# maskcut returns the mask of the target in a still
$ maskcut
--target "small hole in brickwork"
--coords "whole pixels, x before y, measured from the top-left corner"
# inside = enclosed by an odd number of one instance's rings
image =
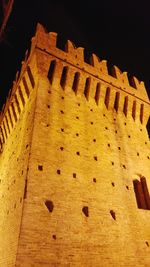
[[[116,215],[114,211],[112,210],[110,210],[110,213],[113,219],[116,220]]]
[[[114,118],[114,121],[116,121],[116,118]]]
[[[79,119],[78,115],[77,117],[76,115],[76,119]]]
[[[149,243],[146,241],[145,243],[147,246],[148,247],[149,247]]]
[[[52,91],[48,90],[48,93],[51,94],[51,92]]]
[[[56,235],[52,235],[52,237],[55,241],[56,239]]]
[[[50,109],[50,105],[47,105],[47,108]]]
[[[76,136],[79,136],[78,132],[77,134],[76,132]]]
[[[76,178],[76,173],[73,173],[73,178]]]
[[[123,124],[126,125],[126,122]]]
[[[27,143],[26,147],[27,149],[29,145]]]
[[[16,181],[15,178],[13,182],[15,185]]]
[[[112,165],[114,165],[114,162],[111,162]]]
[[[129,190],[129,186],[126,185],[126,189]]]
[[[150,159],[149,155],[148,157],[147,155],[147,159]]]
[[[60,150],[63,151],[65,149],[62,147],[60,147]]]
[[[92,126],[93,124],[93,122],[89,122],[91,123]]]
[[[64,111],[62,110],[60,110],[61,114],[64,114]]]
[[[63,101],[64,97],[64,96],[62,96],[61,98]]]
[[[139,130],[142,131],[142,129]]]
[[[80,103],[78,103],[78,106],[80,106]]]
[[[115,133],[117,133],[117,130],[115,130]]]
[[[107,144],[109,148],[110,146],[109,142],[108,144]]]
[[[114,188],[115,184],[115,183],[113,182],[111,183]]]
[[[89,217],[89,211],[88,206],[84,206],[82,209],[82,211],[86,217]]]
[[[125,170],[126,168],[126,166],[124,164],[122,165]]]
[[[94,156],[94,160],[97,161],[98,160],[97,156]]]
[[[96,178],[93,178],[93,182],[96,183]]]
[[[128,138],[131,138],[130,134],[129,136],[128,134]]]
[[[58,172],[56,173],[60,175],[61,174],[61,170],[58,169],[57,171]]]
[[[96,142],[96,139],[93,139],[93,142]]]
[[[118,147],[118,150],[121,150],[121,147]]]
[[[139,156],[139,153],[137,151],[137,156]]]
[[[52,212],[54,208],[53,202],[49,200],[47,200],[46,199],[45,204],[49,212]]]
[[[43,166],[42,165],[38,165],[38,170],[42,171],[43,170]]]
[[[103,114],[104,117],[107,115]]]
[[[108,130],[108,127],[105,127],[106,130]]]
[[[64,130],[65,129],[61,128],[61,131],[64,132]]]
[[[91,112],[93,112],[93,109],[90,109]]]
[[[49,127],[51,125],[47,124],[46,127]]]
[[[76,153],[79,157],[80,153],[78,150]]]

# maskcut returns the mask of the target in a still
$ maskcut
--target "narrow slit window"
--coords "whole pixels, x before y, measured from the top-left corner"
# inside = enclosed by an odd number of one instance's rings
[[[9,132],[10,134],[10,129],[7,116],[6,114],[5,118],[7,126]]]
[[[100,95],[100,83],[97,83],[95,95],[95,100],[98,106]]]
[[[125,116],[127,116],[128,108],[128,97],[127,95],[124,99],[123,114],[124,112]]]
[[[105,103],[107,110],[109,106],[110,94],[110,88],[108,87],[106,91],[105,98]]]
[[[77,90],[79,82],[80,73],[78,72],[76,72],[74,76],[74,78],[72,88],[75,93],[77,92]]]
[[[23,106],[25,105],[25,101],[23,96],[21,88],[19,86],[19,93]]]
[[[146,205],[146,209],[150,210],[150,198],[147,185],[145,177],[141,177],[140,181],[141,179],[141,183],[144,195]]]
[[[139,182],[139,180],[137,180],[137,179],[133,181],[134,190],[136,198],[137,205],[139,209],[143,209],[150,210],[150,198],[148,190],[146,181],[145,177],[141,177]]]
[[[114,108],[116,111],[117,112],[119,107],[119,103],[120,93],[118,92],[116,92],[114,104]]]
[[[5,141],[5,136],[4,138],[3,128],[1,127],[0,126],[2,138],[3,140],[2,141],[2,145]]]
[[[132,116],[135,121],[136,115],[136,101],[134,99],[132,109]]]
[[[54,73],[56,65],[56,61],[54,60],[52,60],[50,64],[49,70],[48,73],[48,78],[51,84],[52,84],[54,75]]]
[[[19,114],[21,111],[20,107],[17,96],[15,94],[15,100]]]
[[[28,198],[27,197],[27,179],[25,180],[24,191],[24,199]]]
[[[33,76],[33,75],[29,66],[27,66],[27,71],[29,78],[30,81],[33,88],[34,88],[35,84],[35,82]]]
[[[30,92],[25,78],[23,76],[23,79],[22,79],[25,90],[26,93],[29,98],[29,96]]]
[[[16,121],[17,121],[17,117],[16,113],[13,102],[11,105],[13,113],[15,120]]]
[[[10,111],[10,109],[8,109],[8,113],[10,120],[12,128],[13,127],[13,123]]]
[[[144,109],[144,104],[141,104],[140,109],[140,122],[143,123]]]
[[[89,94],[91,79],[89,77],[86,79],[84,91],[84,94],[87,100],[89,99]]]
[[[3,121],[3,126],[6,138],[7,138],[7,131],[6,130],[5,123]]]
[[[68,68],[66,65],[63,69],[61,77],[60,84],[64,90],[64,88],[65,88],[67,76]]]

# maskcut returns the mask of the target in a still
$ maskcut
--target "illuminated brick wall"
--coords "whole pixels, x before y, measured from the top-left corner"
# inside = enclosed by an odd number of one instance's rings
[[[68,40],[65,52],[57,48],[55,33],[46,33],[42,26],[38,25],[36,34],[32,41],[31,51],[23,66],[20,77],[13,88],[26,88],[26,102],[13,129],[6,139],[3,122],[10,103],[5,107],[1,122],[3,126],[1,142],[2,149],[1,158],[4,173],[9,172],[9,180],[11,184],[17,175],[18,183],[13,184],[13,193],[6,204],[5,210],[16,205],[10,213],[12,217],[1,215],[7,221],[6,226],[3,230],[6,240],[1,249],[6,251],[6,256],[0,256],[4,266],[26,267],[65,266],[87,267],[122,266],[150,266],[150,232],[149,228],[150,212],[148,204],[139,209],[137,197],[149,201],[149,196],[144,186],[140,192],[134,187],[135,181],[141,181],[145,176],[148,190],[150,190],[150,165],[149,140],[146,128],[146,124],[149,117],[149,102],[143,82],[139,82],[134,76],[130,82],[126,73],[122,73],[117,67],[113,67],[112,76],[108,74],[106,61],[101,61],[93,54],[90,65],[84,62],[83,48],[75,48],[72,43]],[[9,147],[17,151],[6,168],[4,164],[9,156],[7,151]],[[11,250],[9,235],[10,231],[12,232],[13,250]],[[17,249],[16,265],[12,262]],[[15,147],[11,146],[13,139],[18,135],[14,142]],[[18,89],[13,89],[12,99]],[[16,162],[18,156],[21,163]],[[20,174],[24,167],[24,175]],[[23,198],[19,205],[19,197]],[[5,196],[7,191],[4,186]],[[19,132],[20,126],[23,132]],[[13,215],[18,212],[17,216]]]

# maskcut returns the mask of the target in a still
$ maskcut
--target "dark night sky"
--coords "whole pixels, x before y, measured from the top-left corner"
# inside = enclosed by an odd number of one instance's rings
[[[0,44],[0,88],[1,92],[0,107],[5,99],[6,95],[12,84],[16,71],[20,69],[20,64],[24,57],[25,51],[29,46],[31,37],[34,35],[37,22],[41,22],[46,27],[48,31],[57,31],[62,44],[68,39],[72,40],[76,46],[81,46],[85,48],[87,58],[92,53],[96,54],[102,59],[106,59],[111,64],[117,65],[123,71],[128,71],[131,75],[135,75],[139,80],[144,80],[150,97],[150,8],[150,2],[134,0],[126,1],[118,1],[112,0],[108,1],[94,0],[78,1],[69,0],[71,1],[27,0],[14,0],[13,10],[9,19],[3,40]]]

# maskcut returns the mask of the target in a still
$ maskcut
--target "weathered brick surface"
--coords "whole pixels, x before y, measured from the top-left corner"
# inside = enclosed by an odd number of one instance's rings
[[[0,163],[4,172],[8,171],[7,179],[12,183],[14,175],[18,179],[11,192],[11,198],[6,202],[6,206],[2,205],[3,211],[7,210],[8,205],[13,206],[15,202],[24,191],[24,179],[27,178],[27,187],[26,196],[22,204],[18,204],[10,217],[0,213],[7,226],[3,229],[2,236],[5,241],[2,246],[0,258],[3,266],[16,267],[44,267],[48,266],[73,267],[102,267],[106,266],[121,267],[129,266],[148,267],[150,263],[150,233],[149,226],[150,214],[149,210],[138,209],[133,186],[133,180],[145,176],[150,191],[150,169],[149,140],[146,128],[146,122],[149,116],[149,101],[143,84],[134,79],[134,88],[130,86],[125,73],[123,74],[115,67],[115,78],[107,74],[105,62],[100,62],[93,56],[94,67],[83,62],[83,52],[81,48],[75,49],[69,41],[66,53],[55,47],[55,33],[47,34],[40,26],[33,40],[31,54],[28,59],[31,71],[36,82],[35,88],[30,88],[30,94],[16,127],[4,145]],[[47,77],[51,60],[57,60],[52,85]],[[76,72],[80,73],[76,94],[72,89],[73,80]],[[19,142],[13,147],[12,142],[16,135],[16,131],[22,124],[22,129],[19,133]],[[10,160],[10,165],[3,164],[8,160],[8,146],[12,152],[14,148],[16,153]],[[67,77],[64,74],[64,81],[60,86],[61,77],[64,65],[68,67]],[[127,117],[123,111],[124,99],[128,95]],[[142,124],[140,120],[140,113],[141,104],[144,104],[144,118]],[[100,83],[100,97],[95,99],[95,95],[97,83]],[[121,93],[118,104],[114,107],[116,92]],[[137,104],[134,121],[133,103],[136,99]],[[84,90],[87,77],[91,79],[86,91]],[[110,98],[106,100],[106,91],[110,86]],[[20,174],[22,169],[28,170],[24,177]],[[20,158],[20,164],[16,163],[17,154]],[[45,203],[50,203],[49,211]],[[16,251],[17,249],[16,264],[14,264]],[[24,148],[28,142],[31,147]],[[3,190],[6,194],[7,183]],[[12,247],[8,236],[12,238]],[[30,129],[27,135],[26,128]],[[5,251],[5,258],[2,252]]]

